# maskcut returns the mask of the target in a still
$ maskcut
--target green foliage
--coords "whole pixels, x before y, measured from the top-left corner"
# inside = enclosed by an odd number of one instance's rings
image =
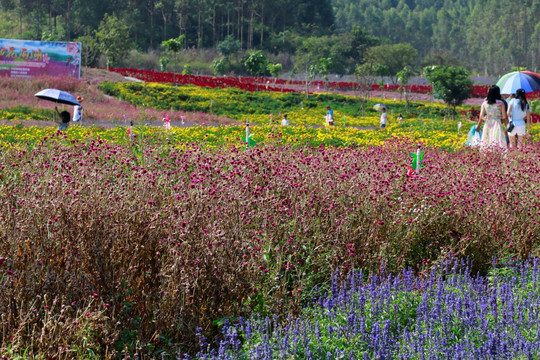
[[[403,69],[396,74],[398,80],[401,86],[400,87],[400,92],[405,94],[405,98],[407,102],[407,110],[409,106],[409,101],[408,94],[405,90],[405,86],[407,86],[411,77],[415,74],[415,70],[408,66],[405,66]]]
[[[119,64],[128,51],[130,46],[129,41],[129,35],[127,25],[120,21],[117,16],[106,14],[100,24],[98,29],[95,34],[97,42],[101,50],[107,58],[107,68],[111,65],[115,66]]]
[[[424,68],[424,73],[431,85],[435,95],[445,101],[449,106],[452,105],[454,110],[452,114],[453,116],[455,113],[455,107],[461,103],[470,96],[470,89],[474,82],[470,78],[470,72],[461,67],[445,66],[432,66]]]
[[[266,72],[268,62],[267,57],[263,51],[259,50],[249,50],[245,55],[242,62],[247,72],[252,75],[262,75]]]
[[[182,75],[193,75],[193,70],[191,66],[192,65],[186,64],[185,63],[184,68],[182,72]]]
[[[278,64],[268,63],[267,68],[268,72],[274,77],[277,78],[281,73],[283,69],[282,64],[276,63]]]
[[[164,72],[167,71],[167,67],[170,61],[171,60],[167,57],[161,57],[160,56],[159,61],[160,70]]]
[[[218,75],[225,75],[227,72],[227,63],[226,59],[222,58],[219,58],[214,60],[212,66],[215,74]]]
[[[167,40],[162,42],[162,46],[169,52],[174,54],[175,58],[175,65],[177,65],[177,59],[178,53],[182,50],[185,37],[186,36],[182,35],[181,36]]]
[[[540,47],[540,27],[537,16],[540,12],[540,2],[532,0],[526,0],[519,4],[519,11],[509,12],[496,0],[474,1],[450,0],[441,1],[409,0],[378,1],[372,0],[332,0],[335,11],[335,26],[339,32],[348,32],[359,24],[373,36],[384,39],[391,43],[409,43],[418,51],[420,58],[429,57],[427,61],[422,61],[422,66],[435,65],[444,65],[455,66],[466,65],[470,69],[485,74],[498,74],[510,71],[510,63],[538,70]],[[511,22],[512,31],[504,31]],[[434,61],[439,53],[443,57]]]
[[[414,74],[415,73],[413,69],[411,67],[407,66],[406,65],[403,69],[396,74],[398,82],[399,81],[403,86],[407,85],[410,79]]]
[[[47,2],[0,0],[1,18],[0,37],[7,38],[67,41],[94,34],[98,30],[104,14],[114,14],[125,29],[129,48],[144,51],[156,49],[173,34],[184,34],[183,49],[217,49],[225,57],[233,56],[235,49],[259,49],[276,54],[283,53],[300,59],[307,53],[311,53],[313,59],[333,58],[332,73],[352,74],[357,65],[363,64],[367,49],[382,43],[393,44],[408,43],[417,50],[422,66],[433,65],[466,66],[475,73],[499,74],[511,71],[510,66],[514,65],[538,71],[540,48],[540,26],[536,15],[540,13],[540,3],[535,0],[524,0],[519,10],[501,17],[501,5],[494,0],[476,1],[449,0],[445,1],[405,0],[380,1],[370,0],[261,0],[239,3],[228,0],[216,0],[209,2],[163,0],[159,1],[130,0],[126,2],[100,0],[69,2],[55,0]],[[302,49],[304,41],[323,44],[306,51]],[[210,70],[210,61],[206,60],[205,66],[193,66],[198,69]],[[96,65],[89,55],[86,64]],[[511,23],[512,31],[502,31]],[[303,63],[297,69],[307,69]]]
[[[171,52],[175,54],[182,50],[185,36],[181,34],[181,36],[164,41],[162,43],[166,50]]]
[[[295,65],[299,71],[304,71],[312,65],[319,66],[319,73],[335,73],[342,74],[352,72],[356,66],[362,59],[355,50],[360,49],[361,45],[357,43],[359,39],[355,39],[349,34],[316,37],[314,36],[308,37],[303,40],[298,48],[295,58]],[[321,64],[320,59],[331,59],[331,62],[327,63],[326,69],[321,69]]]
[[[390,45],[386,44],[372,47],[367,50],[366,57],[366,62],[385,70],[388,75],[392,77],[394,84],[396,80],[397,73],[406,67],[414,68],[415,67],[418,54],[416,50],[409,44],[403,43],[401,44]]]
[[[469,97],[470,92],[470,88],[473,84],[472,80],[469,78],[470,72],[465,69],[460,67],[444,66],[433,66],[424,68],[424,73],[433,88],[434,94],[442,99],[447,103],[460,104]]]
[[[75,39],[76,42],[81,42],[82,46],[82,53],[81,55],[82,65],[89,67],[94,67],[98,66],[99,57],[101,56],[101,51],[100,44],[97,42],[96,37],[89,35],[91,34],[86,34]]]
[[[536,114],[540,114],[540,100],[532,100],[534,101],[530,101],[530,104],[531,112]]]
[[[43,32],[41,38],[42,41],[55,41],[55,39],[56,37],[54,33],[50,32]]]
[[[231,56],[237,54],[241,47],[241,43],[232,35],[228,35],[222,42],[218,43],[217,47],[216,47],[219,52],[222,56],[223,57],[227,59]]]
[[[422,68],[428,66],[440,66],[444,65],[449,66],[460,66],[462,65],[460,60],[454,56],[443,52],[439,53],[426,56],[421,63]]]
[[[328,76],[330,72],[333,65],[333,61],[332,58],[320,58],[318,67],[319,69],[319,73],[323,75],[324,79],[328,82]]]

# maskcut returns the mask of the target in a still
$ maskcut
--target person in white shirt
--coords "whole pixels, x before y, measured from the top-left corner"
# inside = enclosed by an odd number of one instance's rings
[[[289,124],[289,120],[287,116],[289,115],[285,114],[284,113],[281,123],[282,126],[288,126]]]
[[[83,109],[81,104],[81,106],[77,105],[75,105],[74,108],[73,120],[71,121],[75,122],[82,121],[83,117]],[[77,96],[77,100],[79,103],[80,104],[84,99],[83,97],[79,96]]]
[[[512,122],[514,127],[508,134],[510,142],[510,148],[522,147],[524,136],[529,136],[530,122],[530,108],[526,98],[525,91],[522,89],[517,89],[515,98],[514,98],[509,101],[507,115]]]
[[[383,107],[382,109],[382,113],[380,119],[380,128],[383,129],[386,127],[387,121],[387,115],[386,108]]]

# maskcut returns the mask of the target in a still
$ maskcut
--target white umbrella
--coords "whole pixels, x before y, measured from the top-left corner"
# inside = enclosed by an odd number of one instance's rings
[[[388,110],[388,107],[386,105],[382,104],[376,104],[375,106],[374,104],[374,109],[378,111],[382,111],[383,108],[387,110]]]
[[[74,96],[67,92],[56,89],[45,89],[35,94],[34,96],[45,100],[52,101],[58,103],[70,105],[81,105]]]

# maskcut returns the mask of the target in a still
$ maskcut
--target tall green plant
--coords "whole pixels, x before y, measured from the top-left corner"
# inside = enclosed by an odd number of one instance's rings
[[[424,73],[431,85],[435,96],[443,100],[447,104],[449,108],[452,107],[452,118],[455,119],[455,108],[470,96],[470,89],[474,82],[470,78],[470,72],[464,68],[460,67],[446,66],[430,66],[424,68]]]
[[[251,50],[246,53],[243,60],[243,64],[247,72],[252,75],[257,75],[259,76],[264,74],[267,68],[268,61],[265,53],[261,50]]]
[[[166,50],[173,53],[175,58],[175,64],[177,69],[178,65],[178,54],[182,49],[185,36],[181,34],[181,36],[164,41],[162,43]],[[176,84],[175,78],[174,76],[174,81]]]
[[[95,33],[96,39],[102,52],[107,57],[107,70],[110,65],[116,65],[120,63],[122,58],[126,55],[130,47],[129,34],[127,25],[121,21],[120,22],[118,16],[106,14],[100,24],[98,29]]]

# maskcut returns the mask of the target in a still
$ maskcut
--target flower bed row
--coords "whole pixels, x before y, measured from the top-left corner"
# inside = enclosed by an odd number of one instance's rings
[[[262,77],[217,77],[175,74],[170,72],[161,72],[150,70],[144,70],[128,68],[110,68],[110,71],[139,79],[144,81],[183,84],[190,84],[198,86],[210,87],[214,88],[219,87],[224,88],[229,87],[233,87],[248,91],[266,91],[289,92],[303,92],[282,86],[292,85],[299,86],[306,84],[304,81],[296,80],[275,79]],[[355,82],[329,82],[328,86],[333,89],[348,90],[358,89],[362,86]],[[489,88],[489,85],[473,85],[471,88],[471,98],[484,98]],[[428,85],[409,85],[404,87],[409,91],[413,93],[428,94],[432,93],[432,87]],[[375,84],[370,85],[371,90],[395,92],[400,90],[401,85],[385,84],[383,85]],[[533,99],[540,98],[540,91],[528,94],[528,98]],[[274,85],[282,85],[280,88]]]
[[[455,260],[443,264],[426,277],[418,277],[410,271],[404,271],[398,276],[382,274],[366,281],[366,274],[360,271],[349,274],[346,283],[335,277],[329,291],[302,312],[298,319],[289,319],[285,323],[278,317],[256,317],[226,322],[222,329],[222,337],[217,341],[209,340],[199,331],[201,349],[196,358],[209,360],[266,359],[272,358],[287,359],[305,358],[320,359],[497,359],[533,359],[540,351],[540,314],[536,310],[540,305],[540,261],[536,259],[525,263],[511,263],[505,267],[495,267],[487,277],[472,277],[467,267]],[[185,360],[194,358],[185,355]]]
[[[99,87],[107,94],[140,105],[164,111],[175,110],[206,112],[229,117],[245,123],[248,118],[250,123],[267,124],[273,119],[277,120],[280,114],[288,114],[291,124],[306,125],[322,125],[327,111],[325,106],[330,105],[334,111],[334,118],[337,123],[352,126],[377,126],[379,114],[373,107],[376,103],[384,103],[390,110],[390,120],[399,113],[405,114],[407,118],[423,117],[428,118],[442,118],[447,117],[447,108],[444,104],[437,102],[417,102],[408,104],[403,100],[395,100],[372,98],[365,102],[357,97],[338,94],[317,93],[306,99],[304,95],[295,93],[261,92],[254,93],[233,88],[207,88],[195,86],[184,86],[176,87],[172,84],[152,83],[116,83],[104,82]],[[458,110],[466,109],[458,106]]]
[[[188,84],[202,87],[219,88],[227,88],[232,87],[251,92],[260,91],[299,92],[295,90],[286,88],[279,88],[272,86],[259,84],[247,78],[198,76],[194,75],[184,75],[167,72],[160,72],[148,70],[130,69],[125,69],[109,68],[110,71],[149,82],[170,83],[184,85]]]

